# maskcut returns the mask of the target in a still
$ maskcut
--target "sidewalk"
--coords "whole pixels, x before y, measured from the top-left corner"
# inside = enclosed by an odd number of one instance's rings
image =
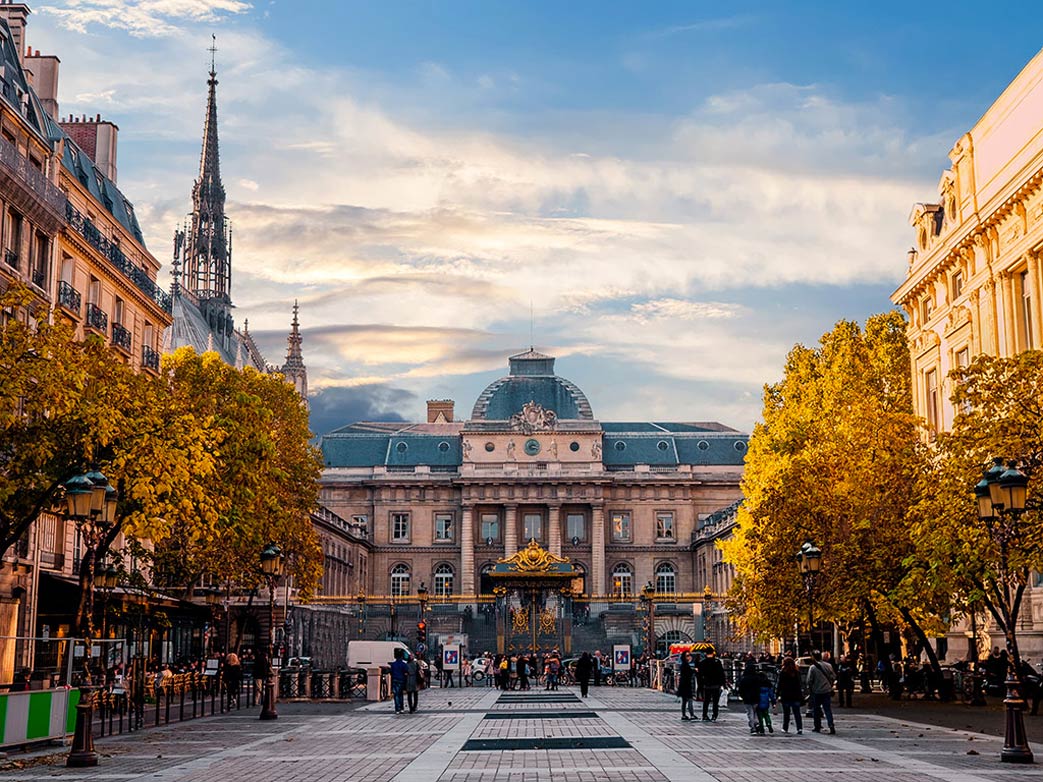
[[[973,731],[1000,737],[1004,736],[1006,710],[1000,697],[989,697],[985,706],[970,706],[960,701],[946,702],[905,698],[899,701],[892,700],[883,693],[862,694],[855,692],[852,709],[839,708],[834,697],[834,712],[841,716],[850,712],[869,713],[901,720],[915,721],[953,729]],[[1043,743],[1043,713],[1033,718],[1026,710],[1023,716],[1029,741]]]

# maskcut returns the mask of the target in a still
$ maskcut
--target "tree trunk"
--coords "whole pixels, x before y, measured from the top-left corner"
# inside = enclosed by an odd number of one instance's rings
[[[906,607],[896,606],[904,620],[920,642],[928,657],[932,671],[937,674],[941,674],[941,666],[934,648],[926,634],[920,625],[912,616],[910,611]]]

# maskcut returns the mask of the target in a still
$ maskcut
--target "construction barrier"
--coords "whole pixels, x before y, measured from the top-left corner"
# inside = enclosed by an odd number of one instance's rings
[[[59,688],[57,689],[30,691],[0,694],[0,747],[18,746],[30,742],[54,739],[64,740],[67,735],[74,732],[76,717],[76,705],[79,701],[80,691],[76,689]]]

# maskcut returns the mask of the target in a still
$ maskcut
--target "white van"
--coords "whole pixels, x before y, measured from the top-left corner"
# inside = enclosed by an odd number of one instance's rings
[[[374,668],[388,666],[394,659],[395,649],[403,649],[404,659],[408,660],[413,655],[408,647],[400,641],[378,641],[354,640],[348,642],[348,668]]]

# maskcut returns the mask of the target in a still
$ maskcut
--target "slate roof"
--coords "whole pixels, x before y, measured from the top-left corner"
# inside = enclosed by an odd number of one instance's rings
[[[145,246],[143,236],[131,202],[125,197],[115,184],[101,173],[87,154],[82,150],[54,123],[48,120],[49,124],[54,126],[64,139],[64,150],[62,164],[91,194],[100,203],[104,206],[120,224],[130,232],[141,245]]]
[[[225,346],[222,339],[215,338],[206,319],[189,297],[183,294],[174,296],[172,303],[172,323],[163,333],[162,349],[164,353],[170,353],[183,346],[192,346],[198,354],[211,350],[217,351],[225,362],[233,366],[252,366],[260,371],[267,371],[267,365],[249,338],[241,332],[235,330],[229,346]]]

